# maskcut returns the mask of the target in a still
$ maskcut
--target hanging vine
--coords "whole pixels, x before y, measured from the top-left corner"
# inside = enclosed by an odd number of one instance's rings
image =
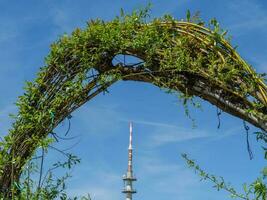
[[[18,181],[22,170],[25,164],[49,133],[53,133],[54,128],[66,118],[75,110],[102,92],[106,92],[109,86],[118,81],[133,81],[148,82],[168,91],[181,93],[181,99],[192,99],[197,96],[216,106],[221,110],[239,118],[259,128],[261,132],[262,137],[266,137],[267,125],[267,88],[263,74],[257,74],[249,64],[244,61],[226,38],[226,32],[221,29],[217,21],[213,19],[207,26],[197,17],[191,17],[189,12],[186,20],[178,20],[169,15],[154,19],[148,22],[148,8],[140,11],[135,11],[130,15],[126,15],[122,12],[120,17],[108,22],[98,19],[89,21],[86,28],[82,30],[78,28],[70,35],[64,35],[57,41],[51,45],[50,53],[45,59],[46,65],[41,68],[35,80],[26,84],[24,94],[20,96],[16,104],[19,110],[11,129],[8,134],[0,144],[0,191],[6,195],[10,195],[10,191],[14,182]],[[144,61],[131,65],[119,63],[115,65],[111,62],[115,56],[120,54],[134,56]]]

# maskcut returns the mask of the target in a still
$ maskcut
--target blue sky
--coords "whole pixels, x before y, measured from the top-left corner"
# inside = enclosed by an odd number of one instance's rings
[[[193,129],[191,121],[185,116],[183,108],[175,95],[170,95],[151,85],[132,82],[121,82],[111,86],[109,94],[98,96],[73,114],[71,134],[78,136],[76,140],[55,145],[65,149],[74,145],[72,151],[82,158],[82,163],[73,170],[73,177],[69,180],[68,191],[70,195],[76,195],[90,193],[94,200],[114,200],[125,199],[121,193],[122,185],[121,177],[127,168],[128,123],[133,120],[134,126],[134,169],[138,180],[135,186],[138,191],[134,199],[175,200],[194,200],[198,199],[215,200],[229,199],[227,193],[215,191],[210,183],[199,182],[199,177],[195,175],[193,171],[187,168],[180,155],[182,153],[188,153],[190,157],[196,159],[204,169],[214,174],[222,176],[238,188],[244,182],[252,182],[266,163],[263,159],[263,153],[254,136],[250,135],[251,146],[254,154],[254,159],[250,161],[246,149],[245,132],[242,126],[242,121],[223,113],[221,120],[221,129],[217,130],[216,108],[202,101],[202,110],[189,109],[196,122],[197,128]],[[122,7],[127,13],[146,5],[148,1],[128,1],[80,0],[74,1],[66,0],[14,1],[0,0],[0,45],[1,49],[0,60],[0,134],[5,135],[11,124],[7,114],[17,112],[14,104],[18,96],[23,94],[23,86],[25,81],[33,80],[40,67],[44,64],[44,57],[48,54],[50,44],[64,33],[69,33],[76,27],[84,27],[88,19],[95,18],[109,20],[119,14]],[[171,14],[177,18],[184,18],[187,8],[193,13],[198,10],[205,20],[216,17],[223,28],[227,29],[233,38],[233,44],[238,46],[238,50],[242,56],[260,72],[266,72],[267,67],[267,3],[263,0],[227,0],[223,1],[201,0],[172,0],[166,1],[153,0],[152,16],[160,16],[167,13]],[[62,157],[52,150],[47,158],[50,162]],[[63,134],[68,125],[65,121],[56,131]],[[257,129],[251,127],[250,133]]]

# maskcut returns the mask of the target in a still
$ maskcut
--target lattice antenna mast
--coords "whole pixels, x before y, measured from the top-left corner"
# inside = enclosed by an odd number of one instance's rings
[[[133,164],[132,166],[133,156],[132,140],[133,126],[131,122],[130,124],[130,135],[129,139],[128,156],[128,167],[127,172],[123,177],[124,184],[124,188],[122,192],[126,194],[126,200],[132,200],[132,195],[137,192],[133,188],[133,182],[137,180],[134,176],[133,173]]]

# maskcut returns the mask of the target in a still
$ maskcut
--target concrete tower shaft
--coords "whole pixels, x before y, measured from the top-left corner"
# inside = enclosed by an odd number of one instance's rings
[[[133,155],[132,140],[132,132],[133,126],[132,128],[132,123],[130,123],[130,132],[129,141],[128,156],[128,168],[127,172],[130,173],[128,172],[132,173],[132,163]]]
[[[123,177],[124,184],[124,188],[122,192],[126,194],[126,200],[132,200],[132,195],[137,192],[133,188],[133,182],[137,180],[133,175],[133,164],[132,166],[133,160],[133,144],[132,146],[133,126],[131,122],[130,124],[130,134],[129,139],[128,156],[128,168],[126,173]]]

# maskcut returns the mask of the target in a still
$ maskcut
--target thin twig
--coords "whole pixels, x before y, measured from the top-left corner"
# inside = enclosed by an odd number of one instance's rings
[[[44,147],[42,147],[42,155],[40,167],[39,179],[38,184],[37,190],[38,190],[42,189],[40,188],[41,184],[42,177],[43,173],[44,157],[45,153],[44,155]]]

